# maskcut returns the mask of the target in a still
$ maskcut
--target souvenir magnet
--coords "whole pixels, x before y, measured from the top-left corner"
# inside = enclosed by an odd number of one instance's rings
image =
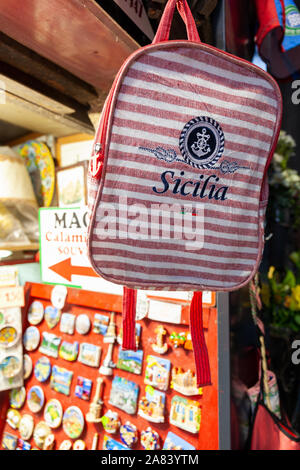
[[[46,403],[44,411],[44,419],[47,424],[50,428],[57,428],[61,425],[63,414],[63,409],[61,404],[59,400],[55,399],[51,399]]]
[[[158,354],[164,354],[167,352],[168,348],[168,345],[165,341],[164,343],[164,337],[166,336],[167,332],[163,326],[164,325],[160,325],[154,330],[157,336],[156,337],[156,342],[152,344],[152,348],[154,352],[156,352]]]
[[[89,343],[81,343],[80,345],[78,361],[86,365],[93,367],[99,367],[100,358],[101,352],[101,348],[93,344]]]
[[[17,356],[7,356],[2,359],[2,360],[0,364],[0,370],[3,375],[6,379],[9,379],[14,377],[19,374],[22,368],[22,364],[20,360]]]
[[[193,351],[193,347],[191,335],[190,333],[187,333],[186,340],[184,344],[184,349]]]
[[[90,398],[92,386],[92,380],[79,376],[77,378],[77,382],[75,388],[75,396],[84,400],[88,401]]]
[[[69,440],[64,440],[60,445],[59,450],[71,450],[72,446],[72,442]]]
[[[111,437],[106,435],[104,435],[103,442],[103,450],[108,450],[112,451],[121,450],[130,450],[130,449],[122,444]]]
[[[60,310],[55,307],[51,305],[45,308],[45,320],[49,328],[51,329],[53,328],[59,323],[61,314],[61,310]]]
[[[88,422],[90,422],[97,423],[101,421],[101,416],[100,418],[103,402],[101,399],[101,390],[103,382],[102,378],[98,377],[97,380],[95,395],[94,395],[92,403],[90,405],[89,410],[86,416],[87,423]]]
[[[72,335],[74,334],[75,324],[75,315],[74,315],[70,313],[62,313],[61,317],[60,326],[60,331],[67,334]]]
[[[43,446],[43,450],[53,450],[55,443],[55,438],[54,434],[48,434],[50,435],[46,436]]]
[[[34,413],[38,413],[42,408],[44,404],[44,393],[41,387],[39,386],[32,386],[29,390],[27,396],[27,403],[30,410]]]
[[[126,446],[131,447],[138,441],[138,436],[137,427],[133,424],[128,421],[125,424],[121,425],[120,430],[120,434],[121,440]]]
[[[135,414],[137,406],[137,402],[139,390],[139,386],[134,382],[118,376],[115,376],[112,382],[111,390],[110,394],[109,403],[110,404],[124,411],[129,414]]]
[[[80,409],[76,406],[71,406],[64,411],[63,420],[63,429],[67,436],[71,438],[71,439],[75,439],[79,438],[83,431],[84,427],[84,418],[82,413]]]
[[[105,335],[107,331],[109,322],[109,316],[101,314],[96,313],[94,316],[93,331],[94,333],[98,334]]]
[[[20,435],[23,440],[29,440],[31,437],[33,433],[34,427],[34,420],[32,416],[28,414],[24,414],[21,418],[19,425],[19,431]]]
[[[75,441],[73,445],[73,450],[85,450],[86,445],[84,441],[79,439]]]
[[[62,285],[55,285],[51,292],[51,302],[54,307],[59,310],[62,310],[64,307],[67,294],[67,287]]]
[[[195,447],[183,439],[172,432],[168,432],[168,434],[165,441],[163,446],[163,450],[196,450]]]
[[[18,440],[17,436],[15,436],[7,432],[4,432],[3,435],[2,441],[2,445],[3,449],[8,450],[16,450]]]
[[[165,398],[165,393],[155,390],[151,386],[147,386],[145,392],[146,392],[144,397],[142,397],[139,403],[138,415],[151,422],[158,423],[163,423],[165,419],[164,420]]]
[[[118,357],[117,368],[136,374],[141,374],[142,370],[143,354],[143,350],[131,351],[133,350],[124,350],[120,348]]]
[[[33,366],[31,358],[28,354],[24,354],[23,359],[23,377],[25,381],[31,374]]]
[[[68,361],[72,362],[76,360],[78,355],[79,347],[79,343],[76,341],[72,343],[67,341],[63,341],[60,347],[59,352],[59,357]]]
[[[141,443],[142,447],[146,450],[159,450],[160,448],[160,439],[159,434],[150,427],[147,428],[147,429],[141,432]]]
[[[11,408],[20,409],[23,405],[25,401],[26,397],[26,392],[25,387],[20,387],[18,388],[17,388],[10,390],[9,396],[10,400],[10,404]]]
[[[88,315],[84,314],[81,314],[76,318],[75,325],[76,332],[82,335],[83,335],[87,334],[90,329],[91,325],[90,319],[89,319]]]
[[[117,432],[121,424],[118,413],[111,410],[108,410],[101,419],[102,424],[105,431],[106,432],[110,434],[113,434]]]
[[[39,449],[43,449],[46,438],[51,434],[51,430],[47,424],[45,422],[41,421],[36,425],[34,430],[33,437],[35,443]]]
[[[174,348],[177,348],[184,345],[187,340],[187,334],[184,332],[179,333],[173,332],[172,332],[169,337],[169,340],[171,344],[172,344]]]
[[[26,351],[33,351],[38,347],[40,340],[40,334],[38,328],[34,326],[31,326],[26,329],[24,334],[23,337],[23,341],[24,347]]]
[[[68,396],[70,393],[70,388],[73,375],[73,371],[68,370],[64,368],[54,365],[52,369],[52,372],[50,382],[50,387],[57,392],[61,393]]]
[[[10,408],[9,410],[8,408],[6,419],[7,423],[14,429],[18,429],[20,422],[21,418],[21,414],[15,409]]]
[[[39,351],[44,354],[51,357],[56,358],[58,357],[58,350],[61,340],[61,338],[51,333],[46,332],[42,332],[42,342]]]
[[[44,315],[44,308],[43,304],[39,301],[34,300],[36,301],[33,301],[29,308],[28,313],[28,323],[34,326],[38,325],[43,319]]]
[[[148,355],[146,359],[146,365],[144,383],[150,385],[154,386],[160,390],[165,391],[168,389],[169,381],[170,370],[171,364],[169,360],[154,356]]]
[[[17,445],[17,449],[15,450],[31,450],[31,445],[30,443],[25,441],[25,440],[19,438],[18,441]]]
[[[0,329],[0,347],[7,348],[9,348],[15,345],[19,339],[20,336],[17,331],[15,327],[11,326],[4,326],[4,327]]]
[[[201,407],[199,401],[194,401],[177,395],[172,398],[169,419],[170,423],[177,427],[189,432],[194,433],[198,433],[200,429],[201,417]]]
[[[34,374],[37,380],[41,382],[43,382],[47,381],[50,375],[51,371],[51,364],[49,358],[43,356],[38,359],[38,360],[35,365],[34,370]]]
[[[179,392],[186,396],[197,395],[202,394],[202,389],[197,386],[196,374],[189,369],[185,371],[180,367],[172,367],[171,384],[171,388],[178,392]]]

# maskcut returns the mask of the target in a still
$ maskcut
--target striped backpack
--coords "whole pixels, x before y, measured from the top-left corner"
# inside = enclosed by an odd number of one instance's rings
[[[90,261],[95,271],[105,279],[124,286],[123,309],[123,348],[135,349],[134,323],[135,319],[136,289],[146,289],[195,291],[191,304],[190,323],[196,366],[198,386],[210,384],[210,372],[202,324],[202,305],[201,290],[232,291],[248,283],[258,269],[264,244],[264,217],[268,198],[267,169],[273,154],[279,134],[282,110],[281,96],[277,84],[267,73],[250,63],[210,46],[201,43],[193,17],[186,0],[169,0],[152,44],[138,49],[125,61],[117,75],[104,105],[94,143],[89,172],[89,206],[91,213],[88,237],[88,250]],[[187,26],[188,40],[168,40],[175,5]]]

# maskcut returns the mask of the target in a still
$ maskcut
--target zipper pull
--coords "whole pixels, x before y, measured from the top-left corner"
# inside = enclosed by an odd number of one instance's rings
[[[104,159],[104,155],[103,148],[102,144],[98,143],[94,145],[94,152],[90,160],[90,174],[95,178],[100,179],[102,171]]]

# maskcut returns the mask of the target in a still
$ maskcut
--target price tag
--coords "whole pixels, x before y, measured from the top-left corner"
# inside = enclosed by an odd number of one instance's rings
[[[10,287],[0,288],[0,308],[19,307],[23,307],[25,303],[24,295],[24,291],[23,287],[19,286],[17,287]]]

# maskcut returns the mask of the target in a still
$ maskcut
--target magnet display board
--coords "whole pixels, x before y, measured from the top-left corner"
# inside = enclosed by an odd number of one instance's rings
[[[204,321],[205,333],[209,352],[212,375],[212,386],[203,389],[203,395],[186,397],[179,392],[171,389],[170,384],[165,392],[165,422],[161,423],[150,422],[136,413],[129,414],[109,403],[112,383],[116,376],[133,382],[139,386],[139,400],[143,397],[147,384],[144,383],[145,375],[146,359],[149,354],[171,361],[171,367],[194,368],[193,352],[182,347],[175,348],[170,342],[169,336],[172,332],[179,333],[183,332],[188,333],[188,325],[166,323],[145,319],[138,322],[141,326],[141,336],[139,349],[143,351],[141,374],[139,375],[118,368],[114,368],[112,376],[101,376],[104,380],[102,416],[110,409],[118,414],[122,423],[129,421],[138,427],[139,433],[149,426],[159,434],[162,447],[168,433],[172,432],[186,441],[196,449],[219,449],[218,376],[218,361],[217,352],[218,344],[217,321],[217,308],[204,308]],[[73,363],[59,357],[56,359],[49,357],[51,364],[73,371],[73,377],[70,390],[70,395],[66,396],[50,388],[49,380],[40,384],[33,373],[25,382],[26,392],[34,385],[38,385],[44,390],[45,402],[52,398],[60,400],[64,410],[72,405],[78,406],[85,416],[88,412],[96,387],[96,379],[100,376],[98,369],[83,364],[77,360]],[[121,320],[122,298],[116,295],[90,292],[72,288],[68,288],[68,294],[63,312],[69,312],[77,316],[83,313],[88,315],[93,326],[95,312],[109,317],[112,311],[116,313],[117,334],[120,330]],[[179,428],[170,422],[171,401],[174,396],[179,396],[197,401],[201,406],[202,415],[200,431],[195,434]],[[44,319],[37,327],[41,333],[50,332],[69,342],[88,342],[100,346],[102,350],[101,361],[102,365],[107,352],[108,344],[104,342],[104,336],[93,332],[92,326],[89,333],[85,335],[75,333],[71,335],[60,332],[60,322],[51,330]],[[24,310],[24,329],[27,325],[27,310],[33,300],[40,300],[46,308],[50,303],[52,286],[41,284],[26,284],[27,304]],[[81,439],[85,441],[87,449],[91,449],[94,433],[99,433],[98,449],[101,450],[106,436],[110,437],[121,443],[120,433],[110,435],[105,432],[101,423],[86,423]],[[93,381],[90,401],[86,401],[75,396],[75,387],[78,375]],[[156,339],[156,328],[162,324],[167,332],[168,353],[159,355],[153,351],[152,346]],[[1,433],[8,432],[19,437],[18,431],[12,429],[5,421],[4,409],[8,406],[7,402],[1,408],[2,427]],[[31,413],[26,402],[20,410],[21,415],[28,413],[33,415],[35,424],[43,420],[43,410],[36,414]],[[52,431],[55,436],[57,449],[63,440],[68,438],[61,427]],[[43,354],[38,349],[29,353],[34,365]],[[114,363],[118,362],[119,345],[115,342],[112,358]],[[133,449],[143,449],[139,442]],[[31,439],[30,443],[35,446]]]

